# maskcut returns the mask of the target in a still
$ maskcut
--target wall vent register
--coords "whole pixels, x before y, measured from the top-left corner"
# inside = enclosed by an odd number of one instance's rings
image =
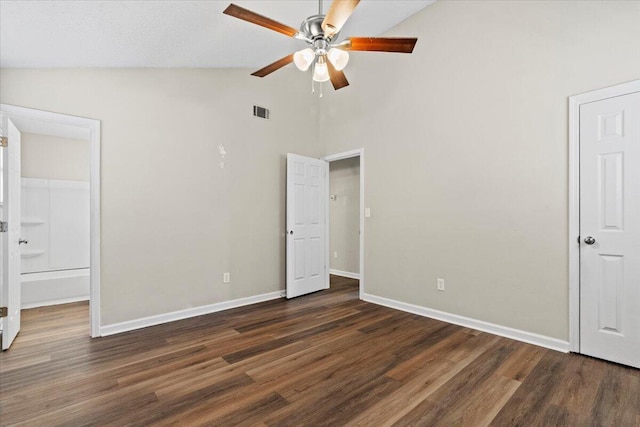
[[[260,118],[267,119],[269,119],[269,110],[266,108],[254,105],[253,108],[253,116]]]

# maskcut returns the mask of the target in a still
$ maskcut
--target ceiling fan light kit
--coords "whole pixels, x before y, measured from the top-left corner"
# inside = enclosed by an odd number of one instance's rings
[[[333,43],[338,37],[341,29],[353,12],[360,0],[333,0],[327,14],[323,15],[321,10],[322,0],[319,0],[319,14],[310,16],[302,22],[299,32],[293,28],[231,3],[223,13],[272,30],[303,41],[312,46],[287,56],[253,73],[254,76],[263,77],[293,62],[300,71],[307,71],[313,64],[312,82],[324,82],[330,80],[335,90],[348,86],[349,84],[343,71],[349,60],[349,51],[372,51],[383,52],[412,53],[418,38],[350,37],[339,43]]]
[[[294,63],[299,70],[303,71],[307,71],[312,63],[315,61],[315,52],[311,48],[307,48],[294,53]]]
[[[330,79],[329,73],[326,61],[324,55],[318,58],[314,68],[313,80],[317,82],[324,82]]]
[[[349,52],[336,48],[332,48],[328,51],[327,56],[329,60],[334,66],[338,71],[343,70],[346,66],[349,60]]]

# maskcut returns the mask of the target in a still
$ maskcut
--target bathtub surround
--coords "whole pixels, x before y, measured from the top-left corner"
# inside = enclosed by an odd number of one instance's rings
[[[85,181],[76,181],[30,178],[22,178],[22,219],[21,236],[27,243],[21,245],[21,283],[22,293],[21,304],[23,308],[85,300],[89,299],[90,246],[89,225],[89,183]]]

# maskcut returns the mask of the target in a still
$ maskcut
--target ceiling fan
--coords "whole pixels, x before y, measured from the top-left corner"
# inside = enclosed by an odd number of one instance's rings
[[[360,0],[333,0],[331,5],[326,15],[322,14],[322,0],[319,0],[319,13],[306,18],[302,23],[299,31],[293,28],[231,3],[222,13],[256,24],[305,42],[312,46],[282,58],[251,74],[258,77],[264,77],[277,70],[293,62],[301,71],[307,71],[313,64],[313,82],[324,82],[330,80],[335,90],[340,89],[349,85],[343,70],[347,64],[349,57],[348,51],[372,51],[383,52],[412,53],[418,38],[358,37],[349,37],[339,43],[335,43],[341,29],[353,12]]]

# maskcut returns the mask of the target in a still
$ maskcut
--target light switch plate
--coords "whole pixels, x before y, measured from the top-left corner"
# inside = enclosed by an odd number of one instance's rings
[[[367,218],[371,217],[371,209],[369,208],[365,208],[365,217]]]

